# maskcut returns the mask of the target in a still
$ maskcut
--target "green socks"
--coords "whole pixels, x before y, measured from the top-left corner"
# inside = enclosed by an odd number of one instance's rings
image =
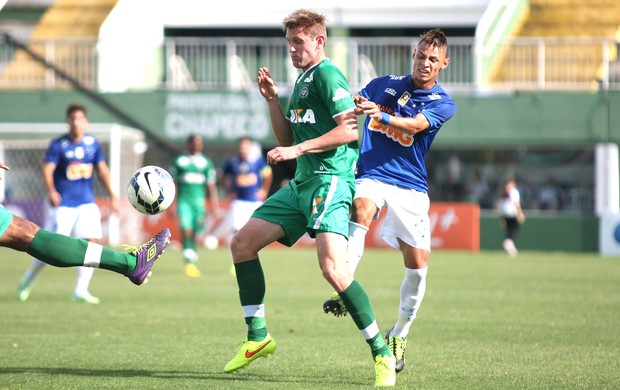
[[[264,275],[259,259],[252,260],[235,264],[236,276],[239,288],[239,296],[248,330],[247,338],[251,341],[259,341],[264,339],[267,334],[267,330],[264,309],[264,300],[266,289]]]
[[[136,257],[130,253],[118,252],[94,243],[51,232],[41,229],[36,234],[27,251],[27,253],[40,260],[48,264],[58,267],[63,267],[86,266],[110,270],[124,275],[134,270],[136,265]]]
[[[375,318],[368,295],[358,281],[354,280],[349,287],[339,294],[353,320],[371,349],[373,358],[378,355],[391,355],[390,351],[382,337],[375,320]]]

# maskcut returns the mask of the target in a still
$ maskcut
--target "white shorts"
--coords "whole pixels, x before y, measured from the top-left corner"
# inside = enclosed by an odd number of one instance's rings
[[[354,198],[367,198],[374,202],[378,210],[374,218],[377,219],[382,208],[387,209],[386,217],[381,228],[381,236],[384,241],[393,248],[400,249],[397,238],[414,247],[425,250],[431,251],[431,235],[429,214],[430,200],[427,194],[411,189],[404,188],[391,184],[383,183],[373,179],[356,179],[356,192]]]
[[[230,225],[234,232],[238,231],[247,223],[250,218],[252,214],[263,202],[261,201],[252,201],[232,200],[230,204]]]
[[[99,207],[94,203],[90,203],[74,207],[67,207],[63,206],[51,208],[48,213],[44,229],[57,233],[68,236],[85,239],[102,239],[102,233],[101,215]]]

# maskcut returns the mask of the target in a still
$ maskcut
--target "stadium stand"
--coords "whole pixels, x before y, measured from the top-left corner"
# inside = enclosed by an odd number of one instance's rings
[[[531,0],[525,19],[514,31],[514,36],[522,39],[507,45],[493,68],[492,80],[499,84],[513,78],[513,74],[520,74],[537,81],[542,80],[545,85],[560,88],[558,81],[569,80],[573,83],[589,84],[596,89],[603,78],[605,64],[613,64],[618,58],[616,41],[620,36],[620,2],[613,0],[594,0],[586,2],[575,0]],[[538,65],[540,56],[544,57],[545,63],[556,63],[554,69],[544,69],[544,75]],[[542,38],[549,42],[542,51],[535,43]],[[607,50],[601,48],[600,38],[610,39]],[[526,63],[516,60],[524,55],[532,59]]]

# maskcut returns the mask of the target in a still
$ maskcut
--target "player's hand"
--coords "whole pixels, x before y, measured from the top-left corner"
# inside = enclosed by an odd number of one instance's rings
[[[361,110],[362,113],[367,115],[376,120],[376,121],[380,121],[382,116],[379,108],[374,102],[367,100],[357,104],[357,109]]]
[[[261,188],[257,190],[256,194],[257,198],[258,198],[263,201],[266,199],[268,194],[266,190],[262,188]]]
[[[50,205],[56,207],[60,205],[62,198],[60,194],[56,191],[52,191],[54,192],[50,192],[49,197]]]
[[[269,72],[268,68],[263,67],[258,70],[258,81],[259,91],[264,98],[269,101],[277,99],[278,93],[278,89],[276,85]]]
[[[111,212],[114,214],[119,214],[120,210],[120,204],[119,197],[115,195],[112,195],[110,198],[110,204]]]
[[[291,160],[295,159],[301,155],[300,150],[297,145],[287,147],[277,147],[271,150],[267,154],[267,159],[270,164],[276,164],[283,161]]]
[[[2,162],[0,162],[0,168],[6,170],[10,170],[10,168]]]

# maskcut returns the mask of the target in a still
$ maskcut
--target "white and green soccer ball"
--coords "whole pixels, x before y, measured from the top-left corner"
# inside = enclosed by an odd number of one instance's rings
[[[128,200],[135,209],[143,214],[152,215],[158,214],[168,209],[174,200],[176,192],[174,181],[171,175],[164,169],[160,167],[151,165],[140,168],[132,175],[127,188]]]

